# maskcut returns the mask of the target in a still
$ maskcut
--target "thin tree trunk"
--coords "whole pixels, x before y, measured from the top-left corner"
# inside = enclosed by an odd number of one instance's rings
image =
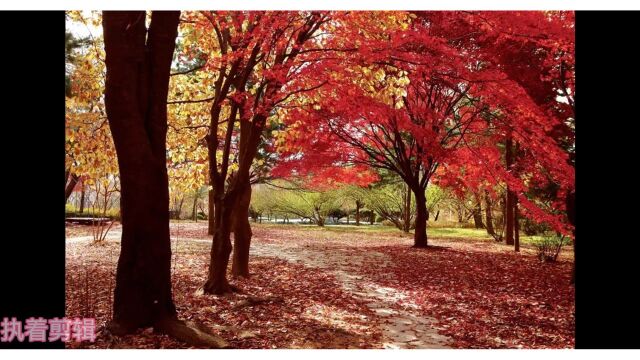
[[[512,198],[514,222],[514,248],[516,252],[520,252],[519,223],[519,219],[518,198],[516,193],[512,191],[511,194]],[[513,155],[513,159],[514,165],[516,165],[520,150],[519,144],[516,140],[515,146],[515,150]],[[519,175],[517,167],[512,166],[514,175]]]
[[[207,281],[205,283],[203,288],[205,293],[220,295],[231,291],[226,275],[229,259],[232,248],[230,237],[231,229],[231,221],[233,213],[233,204],[235,199],[225,196],[219,192],[224,191],[224,186],[215,186],[216,190],[214,196],[214,230],[213,241],[210,254],[210,261]]]
[[[197,190],[194,195],[194,198],[192,210],[192,221],[193,219],[196,223],[197,221],[197,206],[199,198],[199,193]]]
[[[215,197],[215,229],[211,253],[211,261],[208,279],[204,287],[205,292],[215,294],[222,294],[232,290],[226,278],[226,274],[231,248],[230,234],[233,225],[232,220],[234,210],[242,207],[241,202],[246,200],[247,204],[244,210],[244,221],[250,231],[247,217],[250,199],[250,169],[256,154],[266,120],[266,116],[255,115],[251,122],[243,120],[240,124],[240,132],[238,169],[230,180],[225,194],[226,170],[223,170],[222,176],[216,176],[218,179],[215,186],[216,193]],[[215,154],[215,150],[210,147],[209,154]],[[232,110],[231,120],[235,118],[235,114]],[[243,197],[248,192],[249,198]],[[210,142],[210,146],[214,143]]]
[[[402,229],[405,233],[409,233],[411,228],[411,192],[410,187],[406,186],[405,198],[404,200],[403,229]]]
[[[514,197],[512,191],[507,184],[506,204],[505,227],[506,237],[505,235],[507,245],[514,245]],[[512,139],[510,135],[508,135],[506,140],[505,147],[505,154],[507,170],[508,172],[510,170],[513,162],[512,145],[513,147]]]
[[[179,201],[176,217],[176,219],[180,219],[180,217],[182,210],[184,202],[184,196],[180,199],[180,203]]]
[[[78,175],[72,174],[71,173],[70,178],[70,179],[66,185],[65,190],[65,205],[68,200],[74,189],[79,179]]]
[[[358,226],[360,225],[360,209],[362,205],[359,201],[356,201],[355,219],[355,225]]]
[[[435,221],[437,221],[439,217],[440,211],[439,209],[436,213],[434,220]]]
[[[495,231],[493,225],[492,203],[489,194],[488,190],[485,190],[485,206],[486,224],[486,228],[487,232],[491,237],[495,236]]]
[[[517,197],[514,197],[514,239],[515,251],[518,252],[520,251],[520,247],[519,228],[519,216],[518,201]]]
[[[473,213],[474,225],[476,229],[480,229],[484,228],[484,225],[482,221],[482,215],[481,210],[482,212],[481,205],[479,199],[478,200],[474,209]]]
[[[575,284],[576,271],[575,268],[576,253],[575,230],[575,218],[576,214],[575,207],[576,209],[575,202],[575,189],[568,193],[566,200],[567,215],[569,222],[573,227],[572,234],[573,236],[572,241],[573,245],[574,259],[572,273],[571,284]]]
[[[81,194],[80,199],[80,204],[79,211],[80,213],[84,213],[85,202],[85,198],[86,188],[84,181],[83,181],[81,186],[82,186]]]

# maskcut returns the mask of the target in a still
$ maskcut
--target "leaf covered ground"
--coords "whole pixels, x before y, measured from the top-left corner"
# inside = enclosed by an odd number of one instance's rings
[[[408,295],[397,300],[390,309],[408,309],[417,316],[434,319],[439,333],[448,338],[448,346],[459,348],[569,348],[574,346],[574,288],[569,285],[572,261],[570,251],[563,252],[557,264],[541,264],[532,249],[526,248],[519,255],[505,245],[486,240],[430,238],[431,249],[413,249],[411,237],[398,232],[353,229],[349,227],[342,229],[252,224],[254,234],[250,266],[252,277],[233,281],[244,292],[221,297],[199,294],[197,290],[205,280],[210,244],[206,235],[206,223],[173,223],[172,228],[172,274],[175,301],[180,318],[201,322],[226,339],[235,348],[381,348],[386,341],[389,320],[372,309],[365,299],[344,287],[335,271],[340,266],[362,282]],[[92,245],[87,241],[71,241],[74,235],[68,233],[67,252],[67,317],[93,316],[101,326],[109,320],[119,244],[115,238],[102,245]],[[86,347],[183,348],[185,344],[146,329],[125,337],[113,337],[100,333],[95,344],[68,343],[69,347]],[[250,297],[266,300],[256,304],[246,301]],[[73,233],[82,234],[78,227]],[[118,227],[112,235],[117,238]]]

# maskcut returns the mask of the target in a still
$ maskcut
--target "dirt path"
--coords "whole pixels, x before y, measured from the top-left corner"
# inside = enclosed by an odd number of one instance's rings
[[[320,268],[334,275],[341,284],[344,290],[367,302],[369,307],[373,310],[382,318],[384,340],[383,344],[385,348],[447,348],[448,338],[438,333],[435,324],[435,319],[422,317],[417,310],[418,306],[407,299],[407,295],[401,291],[393,288],[380,286],[360,276],[354,275],[350,267],[363,262],[364,257],[374,257],[383,269],[387,261],[384,254],[372,251],[364,251],[356,255],[342,253],[338,249],[326,248],[322,249],[310,247],[291,247],[274,244],[255,242],[252,246],[251,251],[253,255],[267,257],[274,257],[293,262],[299,262],[307,267]],[[404,308],[398,310],[397,300],[403,300]]]
[[[384,348],[420,348],[425,349],[448,348],[449,337],[438,334],[435,319],[422,316],[417,310],[418,306],[410,301],[405,293],[397,289],[389,287],[383,287],[361,276],[355,275],[353,268],[357,268],[366,258],[374,258],[383,272],[387,261],[385,254],[373,251],[363,250],[355,255],[351,253],[348,254],[335,248],[320,248],[308,246],[285,246],[278,244],[261,242],[257,239],[251,245],[251,252],[253,256],[278,258],[291,262],[297,262],[307,267],[322,269],[334,275],[345,291],[368,303],[369,308],[376,312],[382,320],[383,344]],[[66,238],[67,243],[88,242],[92,240],[92,235]],[[107,239],[112,240],[119,239],[121,235],[120,230],[109,233]],[[179,241],[210,242],[210,239],[179,238]],[[397,303],[402,299],[403,306],[399,307]]]

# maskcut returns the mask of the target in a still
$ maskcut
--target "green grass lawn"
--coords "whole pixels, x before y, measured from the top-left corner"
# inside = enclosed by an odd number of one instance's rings
[[[395,234],[401,236],[413,237],[412,233],[408,234],[404,234],[401,230],[391,226],[361,224],[360,226],[352,225],[328,225],[321,227],[311,224],[283,224],[263,223],[258,226],[269,228],[282,228],[293,227],[302,228],[308,231],[324,231],[342,233],[379,233],[391,235]],[[429,226],[427,230],[428,237],[459,239],[466,239],[494,241],[492,237],[488,235],[485,229],[446,227],[437,227]],[[538,235],[532,236],[528,236],[521,233],[520,240],[522,244],[531,244],[543,237]]]

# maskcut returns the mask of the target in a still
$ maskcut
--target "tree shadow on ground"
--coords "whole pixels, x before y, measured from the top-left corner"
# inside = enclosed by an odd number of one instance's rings
[[[554,348],[573,347],[575,322],[574,288],[570,285],[571,263],[565,262],[542,264],[536,257],[517,254],[461,250],[443,247],[422,249],[414,249],[401,246],[370,247],[370,249],[387,255],[391,259],[383,264],[365,260],[359,271],[370,279],[384,286],[394,287],[407,292],[426,314],[436,317],[444,327],[443,333],[454,338],[457,347],[550,347]]]
[[[199,322],[212,329],[229,342],[232,348],[379,348],[381,335],[374,318],[374,313],[361,302],[341,290],[333,277],[323,272],[277,259],[253,257],[250,263],[253,274],[252,278],[235,280],[234,284],[242,288],[243,293],[224,296],[198,295],[195,291],[204,283],[207,265],[209,244],[202,242],[177,241],[172,264],[174,298],[180,318]],[[119,250],[119,242],[111,241],[104,246],[89,246],[85,243],[69,244],[67,248],[67,285],[66,311],[68,317],[87,315],[95,318],[99,328],[111,318],[112,294],[108,284],[115,284],[115,271]],[[95,343],[67,343],[68,348],[183,348],[187,345],[167,336],[153,333],[152,329],[141,329],[135,334],[119,337],[113,337],[99,334]],[[278,298],[283,301],[274,301],[248,306],[238,306],[248,295]]]

